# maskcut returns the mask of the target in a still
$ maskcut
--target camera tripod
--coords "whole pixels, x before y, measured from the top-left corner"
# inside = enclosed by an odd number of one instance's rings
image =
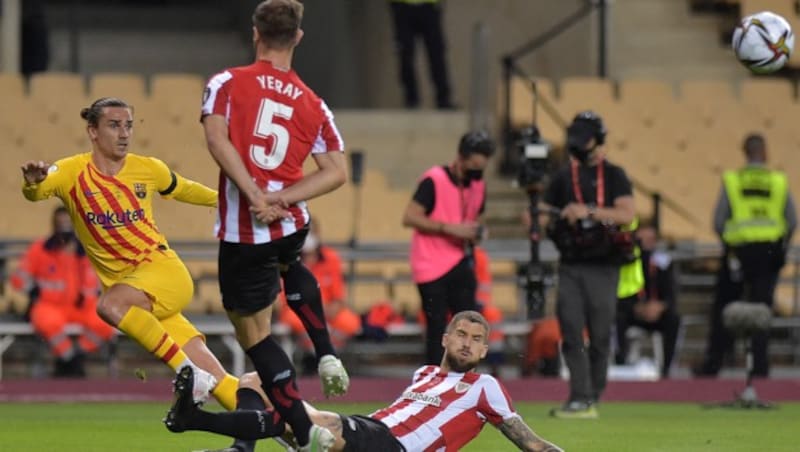
[[[546,276],[545,269],[540,256],[540,245],[542,237],[539,221],[539,215],[544,213],[553,215],[559,213],[558,209],[543,210],[539,207],[540,195],[543,184],[536,184],[526,187],[529,198],[529,213],[531,220],[529,230],[530,258],[524,278],[523,285],[526,292],[526,300],[527,316],[530,321],[544,317]]]

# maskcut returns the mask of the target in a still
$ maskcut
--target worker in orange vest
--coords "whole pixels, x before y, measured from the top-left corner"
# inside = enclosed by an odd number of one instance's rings
[[[58,207],[53,214],[52,220],[53,232],[51,236],[36,241],[27,249],[11,279],[12,285],[16,290],[31,294],[31,304],[28,309],[30,321],[38,335],[46,341],[56,358],[53,375],[57,377],[85,377],[83,362],[85,354],[93,352],[114,336],[114,328],[99,318],[95,311],[99,288],[99,282],[84,251],[73,232],[72,221],[66,208]],[[76,341],[65,331],[67,324],[77,324],[83,327]]]

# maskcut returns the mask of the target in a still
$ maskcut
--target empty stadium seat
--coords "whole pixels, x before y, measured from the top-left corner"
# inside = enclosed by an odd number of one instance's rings
[[[12,98],[16,99],[25,97],[25,82],[22,76],[19,74],[3,72],[4,73],[0,73],[0,90],[3,94],[3,98],[4,102]]]
[[[553,135],[552,121],[547,121],[546,114],[542,111],[541,98],[552,103],[556,101],[554,86],[550,80],[541,78],[529,80],[513,76],[511,86],[511,94],[510,115],[512,127],[524,127],[532,124],[534,117],[534,110],[542,135]],[[498,111],[500,115],[504,115],[504,87],[501,82],[498,92]],[[538,95],[540,102],[534,106],[537,100]],[[536,90],[534,95],[534,85]]]
[[[666,81],[647,79],[627,79],[619,83],[619,103],[630,112],[630,117],[633,122],[644,127],[652,127],[654,123],[658,121],[659,115],[664,113],[668,106],[676,102],[672,85]]]
[[[82,108],[89,106],[89,101],[86,95],[83,77],[73,73],[51,72],[35,73],[30,79],[29,98],[36,108],[43,112],[50,125],[59,126],[65,129],[77,127],[81,127],[84,123],[80,116],[80,112]]]
[[[150,89],[151,100],[158,106],[159,111],[164,114],[162,118],[174,126],[198,123],[200,116],[200,108],[205,82],[202,77],[192,74],[177,74],[163,73],[152,75]]]
[[[120,98],[137,108],[140,103],[146,98],[145,81],[141,75],[124,73],[99,73],[92,76],[89,80],[89,99],[94,100],[103,97],[115,97]]]
[[[601,112],[610,110],[615,103],[614,88],[613,82],[607,79],[603,79],[592,77],[571,77],[561,80],[559,87],[559,94],[558,105],[559,110],[567,120],[571,120],[577,112],[585,110],[591,110]]]
[[[776,128],[781,120],[780,116],[790,114],[795,101],[795,85],[787,80],[770,78],[752,78],[741,81],[739,89],[742,106],[755,118],[758,127],[769,129]]]

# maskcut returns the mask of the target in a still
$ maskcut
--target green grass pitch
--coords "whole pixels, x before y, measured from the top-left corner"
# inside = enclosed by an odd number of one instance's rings
[[[800,404],[783,403],[773,411],[740,411],[717,409],[705,409],[693,404],[609,403],[600,405],[600,420],[557,420],[546,417],[550,404],[517,403],[516,408],[535,431],[570,451],[629,451],[633,452],[652,451],[800,451]],[[0,451],[121,452],[182,451],[225,446],[230,443],[226,438],[199,432],[172,434],[165,429],[160,421],[167,409],[167,404],[145,403],[20,404],[0,403]],[[495,429],[488,425],[465,450],[473,452],[517,450]],[[368,413],[379,406],[374,404],[326,404],[319,407],[345,413]],[[283,449],[268,441],[261,441],[257,451],[279,451]]]

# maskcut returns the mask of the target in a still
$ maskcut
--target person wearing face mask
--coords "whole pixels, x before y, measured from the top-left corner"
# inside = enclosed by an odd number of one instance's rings
[[[85,252],[75,235],[67,208],[61,206],[55,209],[52,219],[53,233],[48,237],[34,242],[25,253],[10,280],[16,290],[31,294],[31,304],[28,310],[31,323],[37,333],[49,346],[56,359],[53,377],[82,377],[86,376],[83,362],[85,354],[94,352],[113,337],[115,329],[99,318],[95,311],[99,288],[98,279],[91,267]],[[84,328],[76,340],[65,332],[66,324],[79,324]]]
[[[416,190],[404,213],[402,225],[413,228],[410,252],[412,277],[418,288],[426,321],[426,347],[425,364],[435,364],[441,362],[443,351],[440,339],[446,326],[448,312],[453,314],[466,310],[475,310],[477,284],[474,270],[473,247],[483,233],[479,218],[484,209],[486,193],[485,183],[482,179],[483,172],[494,151],[494,144],[487,133],[482,131],[471,131],[461,137],[456,158],[450,165],[434,166],[423,173]]]
[[[635,213],[631,184],[622,168],[609,162],[603,152],[606,130],[601,118],[591,111],[578,113],[567,129],[567,144],[570,155],[569,162],[554,174],[543,198],[544,211],[560,210],[560,218],[548,225],[548,231],[560,252],[558,275],[557,314],[560,329],[563,336],[562,352],[570,374],[570,397],[563,406],[552,410],[550,415],[561,418],[597,418],[596,404],[603,392],[606,382],[611,330],[614,316],[620,265],[628,260],[632,249],[629,234],[621,230],[634,221]],[[588,330],[588,344],[584,341],[583,330]]]

